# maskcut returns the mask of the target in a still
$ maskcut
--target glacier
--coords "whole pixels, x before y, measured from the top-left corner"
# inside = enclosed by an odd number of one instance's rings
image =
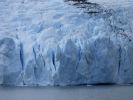
[[[89,2],[84,0],[78,0],[79,2],[75,0],[10,0],[1,0],[0,3],[0,69],[0,85],[23,86],[52,86],[57,85],[61,86],[74,85],[85,85],[108,84],[133,84],[133,18],[133,2],[123,5],[106,5],[93,2]]]

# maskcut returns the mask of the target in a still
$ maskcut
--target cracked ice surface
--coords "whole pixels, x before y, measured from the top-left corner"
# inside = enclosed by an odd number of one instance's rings
[[[63,85],[98,84],[108,83],[117,84],[128,84],[133,83],[133,34],[133,9],[132,7],[133,3],[131,2],[123,6],[112,6],[93,3],[79,2],[74,2],[71,0],[69,2],[61,0],[1,0],[0,3],[0,69],[0,84],[22,86],[24,85],[29,86]]]

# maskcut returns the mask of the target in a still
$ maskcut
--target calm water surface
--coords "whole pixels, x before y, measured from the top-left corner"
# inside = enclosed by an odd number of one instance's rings
[[[132,100],[133,98],[133,86],[93,86],[89,87],[83,86],[80,86],[76,87],[39,87],[41,88],[26,87],[22,88],[18,87],[19,88],[11,87],[0,87],[0,100]]]

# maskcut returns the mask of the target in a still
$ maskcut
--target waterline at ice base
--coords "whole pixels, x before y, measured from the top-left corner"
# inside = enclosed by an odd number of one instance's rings
[[[111,84],[124,85],[133,83],[133,1],[129,0],[128,1],[124,0],[89,0],[91,1],[83,0],[1,0],[0,3],[0,84],[10,86],[62,86],[75,85],[86,85],[107,84]]]

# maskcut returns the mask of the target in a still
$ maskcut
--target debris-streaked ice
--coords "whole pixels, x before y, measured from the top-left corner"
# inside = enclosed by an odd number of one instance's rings
[[[77,85],[88,84],[88,85],[109,83],[114,84],[128,84],[133,83],[133,6],[133,1],[129,5],[123,6],[119,6],[108,7],[98,4],[94,3],[74,2],[71,0],[69,2],[61,0],[2,0],[0,3],[0,84],[8,85],[25,86],[36,86],[59,85]]]

